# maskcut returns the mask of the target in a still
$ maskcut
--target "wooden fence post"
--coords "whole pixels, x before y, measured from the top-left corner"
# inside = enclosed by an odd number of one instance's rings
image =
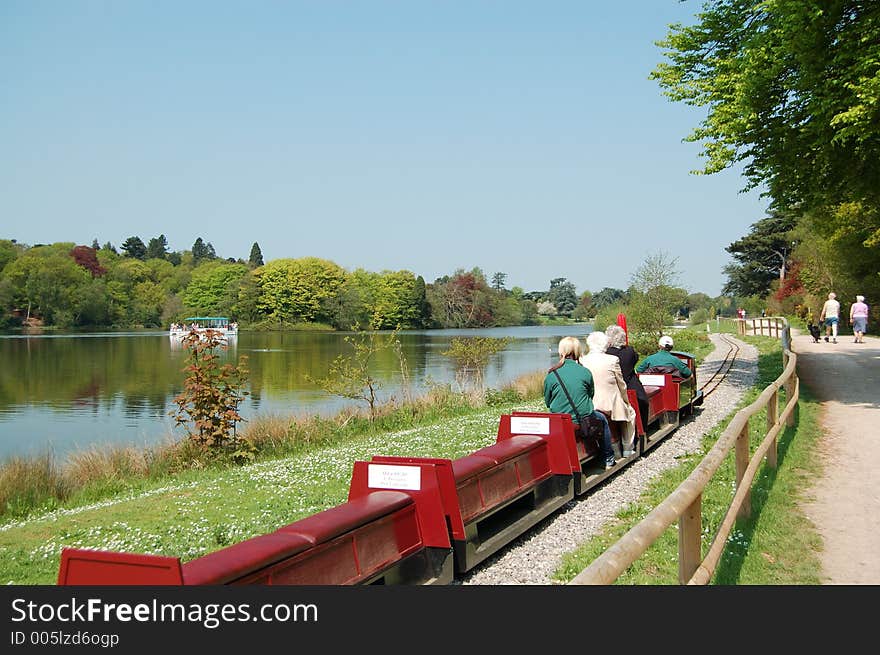
[[[701,546],[701,502],[702,494],[699,494],[680,516],[679,521],[679,584],[686,584],[696,571],[702,561]]]
[[[738,490],[750,461],[749,425],[748,420],[737,438],[735,448],[736,480],[736,489]],[[740,507],[737,514],[737,519],[747,519],[751,513],[750,489],[746,494]]]
[[[778,407],[779,393],[777,388],[771,396],[768,402],[766,410],[766,423],[768,432],[775,426],[778,421]],[[767,451],[766,460],[769,466],[773,468],[777,468],[777,446],[778,440],[775,436]]]
[[[785,384],[786,396],[786,405],[793,400],[799,392],[797,375],[791,375]],[[795,411],[793,411],[788,414],[786,421],[786,426],[791,427],[795,425]]]

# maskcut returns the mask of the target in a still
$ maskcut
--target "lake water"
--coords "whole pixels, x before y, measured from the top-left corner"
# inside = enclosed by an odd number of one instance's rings
[[[60,460],[70,452],[108,443],[145,447],[170,437],[182,438],[183,428],[175,428],[169,412],[176,408],[172,399],[182,390],[186,350],[172,344],[167,332],[142,331],[39,335],[0,334],[0,460],[16,455],[37,455],[51,450]],[[356,402],[329,395],[308,381],[308,377],[324,377],[335,356],[352,351],[344,339],[346,332],[241,332],[222,357],[234,364],[242,354],[247,356],[249,394],[239,408],[245,420],[259,414],[291,415],[331,414]],[[432,330],[399,332],[412,390],[418,394],[432,383],[454,383],[455,373],[451,359],[441,354],[455,337],[512,337],[507,349],[493,357],[485,373],[485,386],[497,388],[525,373],[546,370],[556,358],[552,355],[562,335],[585,336],[591,326],[581,324],[573,326],[537,326],[464,330]],[[391,348],[377,353],[371,372],[380,382],[380,399],[402,395],[400,360]]]

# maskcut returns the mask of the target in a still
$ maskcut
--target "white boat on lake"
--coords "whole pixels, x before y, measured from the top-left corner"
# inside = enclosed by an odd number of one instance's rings
[[[238,324],[227,317],[187,317],[182,324],[172,324],[169,333],[172,340],[181,340],[193,331],[200,333],[205,333],[209,330],[216,332],[225,340],[236,337],[238,330]]]

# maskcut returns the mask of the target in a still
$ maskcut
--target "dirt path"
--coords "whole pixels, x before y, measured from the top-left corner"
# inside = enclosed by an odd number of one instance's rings
[[[823,408],[821,419],[824,433],[820,442],[820,451],[824,460],[824,476],[816,482],[811,500],[804,508],[807,516],[815,523],[824,542],[824,551],[821,555],[823,584],[880,584],[880,339],[866,336],[864,344],[854,344],[852,336],[839,336],[836,343],[815,342],[807,335],[794,335],[793,348],[798,357],[798,374],[802,383],[821,401]]]

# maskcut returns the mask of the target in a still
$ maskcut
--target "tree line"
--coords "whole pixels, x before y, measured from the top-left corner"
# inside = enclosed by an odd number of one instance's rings
[[[219,257],[211,243],[199,237],[188,250],[171,251],[164,234],[145,241],[137,236],[128,237],[119,248],[108,242],[100,246],[96,238],[90,246],[64,242],[28,246],[12,240],[0,240],[0,324],[7,328],[37,325],[70,328],[109,327],[162,327],[195,315],[224,315],[254,329],[287,329],[301,325],[339,329],[462,328],[537,324],[555,317],[586,321],[603,307],[626,300],[630,291],[606,288],[596,293],[578,291],[566,278],[551,278],[548,290],[525,292],[521,287],[506,288],[507,273],[497,272],[488,279],[481,269],[457,270],[427,284],[421,276],[407,270],[374,272],[361,269],[349,271],[329,260],[312,257],[275,259],[265,263],[258,243],[253,244],[248,259]],[[681,289],[679,305],[687,311],[688,295]]]

